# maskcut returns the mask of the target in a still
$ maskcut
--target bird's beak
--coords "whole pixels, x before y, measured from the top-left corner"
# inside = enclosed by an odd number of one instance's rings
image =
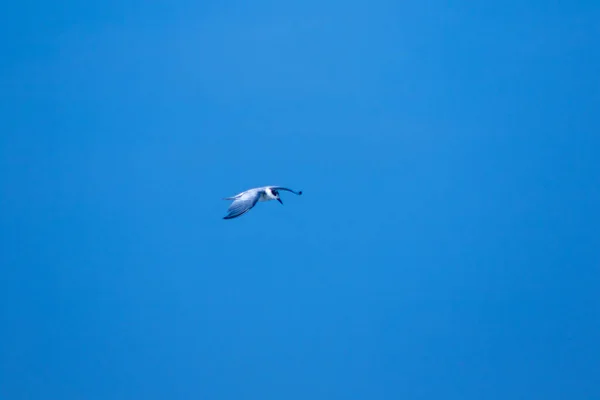
[[[281,199],[279,198],[276,199],[283,205],[283,203]]]

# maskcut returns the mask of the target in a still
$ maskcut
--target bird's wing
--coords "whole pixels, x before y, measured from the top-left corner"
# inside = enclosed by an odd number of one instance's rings
[[[302,193],[304,192],[300,191],[297,192],[291,189],[283,187],[277,186],[270,186],[269,188],[273,190],[282,190],[287,191],[293,193],[297,195],[302,195]]]
[[[235,199],[228,209],[228,214],[223,219],[230,219],[238,217],[244,214],[254,207],[258,201],[260,197],[261,191],[249,191],[242,194],[239,198]]]
[[[243,197],[244,196],[248,196],[253,194],[257,191],[264,190],[264,188],[254,188],[239,193],[233,196],[221,198],[224,200],[235,200]]]

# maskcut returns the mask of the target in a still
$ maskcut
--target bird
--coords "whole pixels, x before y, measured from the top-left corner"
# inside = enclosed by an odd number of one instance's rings
[[[302,195],[303,191],[295,191],[288,188],[277,186],[265,186],[263,187],[253,188],[240,193],[234,196],[223,198],[223,200],[233,200],[233,202],[228,209],[228,214],[222,219],[232,219],[240,216],[246,213],[255,206],[257,202],[261,202],[273,200],[276,200],[283,205],[282,201],[279,194],[279,190],[287,191],[298,195]]]

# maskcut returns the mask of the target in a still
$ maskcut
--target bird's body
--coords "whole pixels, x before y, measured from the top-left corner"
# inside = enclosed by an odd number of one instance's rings
[[[297,195],[301,195],[302,191],[297,192],[290,189],[278,186],[266,186],[262,187],[250,189],[231,197],[223,198],[226,200],[233,200],[233,202],[228,209],[228,213],[223,219],[230,219],[238,217],[244,214],[254,207],[257,202],[262,202],[276,200],[283,204],[279,195],[279,190],[289,191]]]

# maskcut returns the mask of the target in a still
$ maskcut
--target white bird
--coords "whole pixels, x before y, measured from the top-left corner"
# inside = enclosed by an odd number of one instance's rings
[[[287,188],[276,186],[267,186],[250,189],[231,197],[224,198],[224,200],[234,200],[228,209],[228,214],[222,219],[230,219],[238,217],[246,213],[255,206],[257,202],[276,200],[283,204],[280,198],[279,191],[280,190],[288,191],[297,195],[302,195],[302,191],[295,191]]]

